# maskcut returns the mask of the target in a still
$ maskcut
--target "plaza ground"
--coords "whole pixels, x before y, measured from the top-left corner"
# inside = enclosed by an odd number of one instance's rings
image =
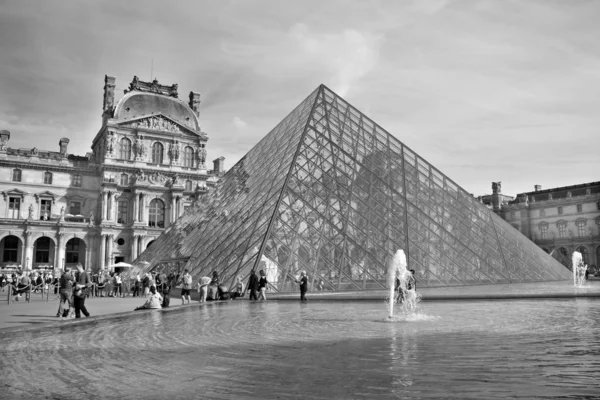
[[[95,321],[133,313],[134,309],[144,303],[145,299],[141,297],[133,297],[129,294],[122,298],[110,297],[95,297],[86,299],[86,307],[91,315],[90,319],[83,317],[79,320],[71,319],[64,320],[56,317],[59,302],[58,296],[52,293],[44,297],[39,293],[33,293],[30,302],[26,302],[24,298],[17,302],[8,303],[8,292],[5,287],[0,293],[0,334],[63,324],[79,323],[85,321]],[[584,288],[574,288],[571,281],[517,284],[465,286],[434,288],[422,288],[418,290],[424,301],[485,300],[495,300],[537,298],[580,298],[589,297],[600,298],[600,277],[591,277]],[[316,291],[307,293],[310,301],[331,301],[382,300],[386,298],[388,292],[384,290],[377,291],[343,292]],[[198,306],[197,293],[193,292],[191,305],[181,305],[179,290],[175,289],[171,299],[170,308],[161,310],[164,312],[183,307]],[[268,300],[298,300],[299,293],[281,293],[267,292]],[[154,312],[150,310],[137,312]]]

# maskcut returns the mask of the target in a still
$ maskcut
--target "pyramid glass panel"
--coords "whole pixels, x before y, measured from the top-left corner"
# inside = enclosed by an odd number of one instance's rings
[[[387,266],[397,249],[403,249],[408,257],[409,267],[415,270],[418,284],[425,287],[509,283],[571,279],[568,270],[416,153],[324,86],[320,86],[224,175],[214,190],[204,195],[136,260],[136,264],[150,270],[172,266],[188,268],[195,279],[217,271],[228,286],[238,277],[247,278],[251,269],[264,269],[272,291],[286,292],[298,289],[294,279],[305,269],[313,287],[336,291],[382,289],[386,287]]]

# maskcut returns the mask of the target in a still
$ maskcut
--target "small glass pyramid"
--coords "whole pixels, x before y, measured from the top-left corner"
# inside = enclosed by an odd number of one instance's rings
[[[216,270],[228,286],[239,276],[246,280],[252,268],[265,270],[271,290],[283,292],[297,290],[294,280],[301,270],[306,270],[313,287],[333,291],[382,289],[386,287],[387,265],[398,249],[404,249],[420,287],[493,284],[562,280],[570,279],[570,271],[417,154],[322,84],[226,173],[214,190],[204,195],[157,239],[136,261],[136,265],[145,265],[144,270],[158,270],[175,265],[188,268],[195,280]]]

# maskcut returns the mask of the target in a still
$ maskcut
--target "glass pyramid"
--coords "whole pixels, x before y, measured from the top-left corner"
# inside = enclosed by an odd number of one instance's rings
[[[265,270],[272,291],[297,291],[295,280],[301,270],[306,270],[313,287],[336,291],[385,289],[387,265],[398,249],[403,249],[421,287],[512,283],[571,279],[567,269],[417,154],[326,87],[321,85],[227,172],[215,189],[202,197],[159,237],[135,262],[146,270],[158,270],[174,266],[189,268],[195,280],[216,270],[227,285],[239,276],[246,279],[252,268]]]

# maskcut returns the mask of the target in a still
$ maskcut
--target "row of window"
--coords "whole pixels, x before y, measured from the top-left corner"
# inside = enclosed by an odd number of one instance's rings
[[[119,159],[130,160],[132,156],[132,144],[130,139],[126,138],[122,138],[120,142]],[[159,142],[155,142],[152,146],[152,163],[157,164],[162,164],[164,159],[164,146]],[[191,168],[194,167],[194,151],[192,147],[188,146],[183,148],[182,166]]]
[[[22,178],[22,170],[18,169],[13,169],[12,178],[12,182],[21,182]],[[78,174],[74,174],[72,177],[72,186],[79,187],[82,185],[82,175]],[[43,173],[43,183],[50,185],[53,183],[53,174],[47,171]]]
[[[79,188],[82,184],[82,175],[78,174],[72,175],[72,185]],[[17,182],[21,182],[22,171],[19,169],[13,169],[12,181]],[[44,180],[44,184],[52,184],[53,176],[52,172],[44,172],[43,178]],[[120,178],[120,185],[129,185],[129,177],[127,174],[123,173]],[[185,183],[185,191],[193,191],[193,185],[192,181],[188,180]]]
[[[9,197],[8,213],[7,218],[17,219],[21,218],[21,207],[22,203],[20,197]],[[40,211],[39,215],[41,220],[47,220],[51,218],[52,214],[52,200],[48,199],[40,199]],[[81,202],[75,201],[69,202],[69,213],[73,215],[81,215]]]
[[[519,212],[514,212],[513,210],[510,215],[511,219],[519,218]],[[578,214],[583,212],[583,206],[582,204],[578,204],[576,206]],[[560,207],[557,207],[557,211],[558,215],[562,215],[564,214],[564,210],[562,206],[558,206]],[[539,216],[541,217],[545,217],[546,215],[546,209],[540,209],[539,212]],[[599,200],[596,204],[597,211],[598,210],[600,210],[600,202]]]
[[[578,237],[582,237],[586,236],[586,223],[582,221],[576,221],[577,233]],[[559,232],[559,238],[567,238],[567,224],[565,223],[557,224]],[[548,234],[548,226],[547,222],[539,225],[541,235],[541,239],[549,239]]]
[[[47,237],[42,237],[35,241],[36,248],[34,256],[34,262],[39,263],[46,263],[50,262],[50,249],[51,240]],[[3,262],[18,262],[18,257],[19,239],[14,236],[7,236],[4,241]],[[80,246],[80,239],[75,240],[71,240],[66,244],[65,257],[66,263],[75,263],[79,262]]]

